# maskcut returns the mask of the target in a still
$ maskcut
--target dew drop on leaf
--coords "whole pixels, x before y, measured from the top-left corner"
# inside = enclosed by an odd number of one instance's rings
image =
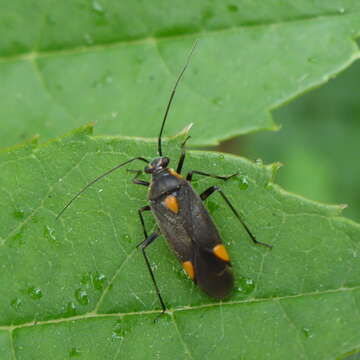
[[[20,220],[24,218],[25,216],[25,211],[22,209],[16,209],[15,211],[14,209],[13,215],[15,218]]]
[[[239,186],[240,190],[247,190],[249,185],[248,178],[245,176],[240,176],[238,179],[239,183]]]
[[[70,349],[69,353],[69,357],[77,357],[81,356],[81,352],[76,348],[74,347]]]
[[[55,230],[47,225],[45,226],[44,227],[44,231],[43,233],[45,238],[50,241],[52,242],[56,242]]]
[[[89,304],[89,299],[88,295],[86,291],[80,288],[75,291],[75,297],[77,300],[81,305],[85,305]]]
[[[97,272],[95,272],[93,276],[93,285],[96,290],[102,290],[106,281],[106,276],[104,274]]]
[[[98,1],[94,0],[92,3],[92,8],[95,12],[99,14],[103,14],[104,13],[104,9],[103,7]]]
[[[237,6],[233,4],[229,4],[227,7],[228,11],[231,12],[236,12],[238,11],[238,7]]]
[[[305,335],[306,338],[310,338],[314,336],[313,335],[310,330],[311,329],[305,328],[302,329],[304,335]]]
[[[76,306],[71,300],[66,306],[65,315],[69,317],[72,316],[74,316],[76,313]]]
[[[21,305],[22,307],[22,300],[19,298],[15,298],[11,300],[10,304],[13,308],[17,310],[20,309]]]
[[[255,283],[252,279],[244,278],[240,278],[238,281],[239,286],[238,287],[238,291],[245,295],[249,295],[253,291],[255,287]]]
[[[83,274],[80,281],[81,283],[82,284],[86,286],[90,286],[91,282],[91,274],[87,272]]]
[[[25,242],[23,236],[23,229],[21,229],[21,230],[12,236],[10,238],[11,243],[10,246],[22,246]]]
[[[306,60],[310,63],[317,63],[318,61],[319,60],[315,57],[310,57]]]
[[[83,39],[84,38],[86,44],[91,45],[95,42],[94,41],[90,34],[87,33],[83,35]]]
[[[112,339],[123,339],[123,338],[126,334],[128,331],[128,329],[124,323],[122,319],[121,319],[117,321],[113,329],[112,334]]]
[[[42,290],[40,288],[32,286],[27,289],[27,292],[30,297],[31,298],[35,300],[36,300],[40,299],[43,295]]]
[[[223,102],[222,98],[218,97],[212,99],[212,103],[215,105],[222,105],[223,103]]]

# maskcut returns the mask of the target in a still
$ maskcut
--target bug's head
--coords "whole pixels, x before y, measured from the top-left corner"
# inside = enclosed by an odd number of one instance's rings
[[[169,163],[170,159],[167,157],[161,157],[153,159],[151,162],[147,167],[146,165],[145,170],[144,168],[145,173],[149,173],[151,174],[160,172],[165,169],[166,169]]]

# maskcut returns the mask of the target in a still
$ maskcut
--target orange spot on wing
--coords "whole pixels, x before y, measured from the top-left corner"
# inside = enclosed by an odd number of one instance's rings
[[[229,262],[230,260],[230,258],[224,245],[222,244],[217,244],[213,249],[213,253],[219,258],[224,261]]]
[[[176,213],[178,213],[179,209],[179,205],[177,200],[175,196],[174,195],[170,195],[166,197],[163,202],[165,206],[173,212]]]
[[[192,280],[194,280],[195,274],[194,268],[192,262],[190,261],[186,261],[182,263],[182,265],[185,271]]]

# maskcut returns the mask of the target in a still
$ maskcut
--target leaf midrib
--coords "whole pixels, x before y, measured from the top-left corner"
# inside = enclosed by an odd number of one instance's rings
[[[240,300],[215,303],[210,303],[193,306],[183,306],[172,309],[168,309],[169,313],[174,313],[182,311],[192,311],[205,308],[246,304],[253,304],[263,302],[271,302],[315,296],[319,296],[327,294],[336,294],[338,293],[355,291],[360,289],[360,284],[359,286],[349,287],[341,287],[334,289],[328,289],[320,291],[315,291],[304,293],[274,297],[262,298],[255,298]],[[97,318],[118,317],[135,315],[136,316],[143,315],[158,314],[162,312],[161,310],[149,310],[145,311],[128,312],[116,313],[109,313],[103,314],[92,311],[87,313],[70,317],[47,320],[39,321],[35,321],[14,325],[7,325],[0,326],[0,330],[12,331],[17,329],[29,327],[33,326],[53,324],[69,322],[79,320],[83,320],[89,318]]]

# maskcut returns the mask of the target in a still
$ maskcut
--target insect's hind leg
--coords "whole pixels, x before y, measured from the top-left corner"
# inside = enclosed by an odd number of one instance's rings
[[[211,195],[215,192],[219,192],[222,197],[230,208],[234,214],[243,226],[246,231],[252,240],[255,244],[265,246],[271,249],[272,245],[256,240],[255,236],[253,235],[248,227],[243,220],[241,216],[221,189],[220,187],[216,186],[211,186],[200,194],[200,196],[203,201],[205,200]]]
[[[152,233],[150,236],[148,236],[144,220],[142,213],[145,211],[150,211],[151,209],[149,205],[146,205],[138,210],[138,212],[145,238],[142,242],[137,245],[136,247],[141,249],[143,256],[144,256],[145,262],[151,277],[153,283],[162,308],[162,310],[163,314],[166,310],[166,308],[160,292],[153,272],[147,255],[145,250],[160,234],[157,232]]]
[[[159,300],[162,308],[162,309],[163,314],[166,310],[166,307],[163,300],[159,289],[152,269],[147,255],[145,250],[160,234],[156,232],[154,232],[149,236],[141,243],[138,246],[141,250],[145,260],[145,262],[149,272],[154,286]]]

